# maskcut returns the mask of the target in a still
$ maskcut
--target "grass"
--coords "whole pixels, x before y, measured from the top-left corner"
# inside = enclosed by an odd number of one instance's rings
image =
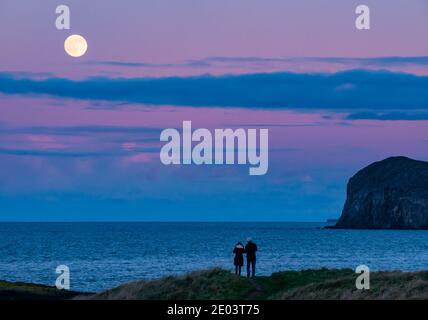
[[[243,278],[237,277],[227,271],[220,269],[213,269],[205,271],[196,271],[183,276],[169,276],[157,280],[132,282],[104,292],[92,296],[93,299],[144,299],[148,300],[161,299],[173,300],[178,299],[182,300],[197,299],[239,299],[249,295],[256,290],[254,283]]]
[[[156,280],[134,282],[88,297],[90,299],[174,299],[186,300],[191,299],[228,299],[247,300],[254,299],[258,300],[307,299],[333,299],[337,300],[348,299],[428,299],[428,272],[405,273],[401,272],[371,272],[371,290],[356,290],[355,281],[358,275],[349,269],[336,270],[328,269],[297,271],[288,271],[275,273],[270,276],[263,276],[250,279],[235,276],[228,271],[220,269],[209,270],[193,272],[182,277],[167,277]]]
[[[78,295],[81,295],[81,293],[71,291],[61,290],[56,289],[58,288],[42,285],[34,284],[18,282],[17,283],[4,281],[0,281],[0,300],[58,300],[69,299],[73,298]]]
[[[428,299],[428,271],[408,273],[404,272],[370,272],[370,290],[356,290],[355,281],[358,275],[349,269],[327,269],[296,271],[287,271],[275,273],[270,276],[262,276],[251,279],[236,276],[226,270],[215,268],[209,270],[195,271],[182,276],[171,276],[153,280],[131,282],[109,290],[95,294],[79,294],[75,292],[62,291],[52,287],[22,283],[13,283],[0,281],[0,299],[64,299],[127,300],[143,299],[148,300],[182,300],[199,299],[203,300],[230,299],[242,300],[325,299],[345,300],[350,299]]]
[[[352,273],[346,274],[341,274],[336,278],[327,280],[323,282],[313,283],[304,286],[282,291],[276,298],[281,299],[326,299],[349,300],[364,299],[401,300],[428,299],[428,272],[405,273],[401,272],[371,272],[370,290],[357,290],[355,287],[355,281],[356,275]]]

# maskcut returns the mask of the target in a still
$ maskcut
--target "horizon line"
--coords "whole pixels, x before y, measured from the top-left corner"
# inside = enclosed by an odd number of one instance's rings
[[[207,220],[203,221],[199,220],[150,220],[92,220],[29,220],[16,221],[10,220],[4,221],[0,220],[0,223],[317,223],[330,222],[327,220],[338,220],[335,217],[330,219],[321,220],[315,221],[306,221],[284,220],[254,220],[250,221],[242,220]]]

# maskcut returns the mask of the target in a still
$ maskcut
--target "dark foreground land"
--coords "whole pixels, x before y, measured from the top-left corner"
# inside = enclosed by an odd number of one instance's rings
[[[78,295],[86,295],[81,293],[71,291],[59,290],[53,287],[42,285],[27,283],[18,282],[16,283],[4,281],[0,281],[0,300],[62,300],[74,298]]]
[[[52,287],[19,283],[0,282],[0,299],[95,299],[99,300],[170,299],[236,299],[240,300],[259,299],[398,299],[428,299],[428,271],[410,273],[402,272],[374,272],[370,274],[371,290],[356,290],[355,285],[356,274],[350,269],[339,270],[319,269],[321,270],[290,271],[274,273],[270,276],[263,276],[252,279],[240,278],[225,270],[219,269],[201,271],[196,271],[183,276],[170,276],[156,280],[132,282],[107,291],[95,294],[83,294],[75,292],[60,291]]]

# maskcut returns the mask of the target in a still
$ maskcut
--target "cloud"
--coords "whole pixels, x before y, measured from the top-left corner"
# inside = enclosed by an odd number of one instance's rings
[[[144,127],[113,126],[97,126],[70,126],[58,127],[54,126],[36,127],[23,127],[15,128],[0,127],[0,134],[34,134],[57,135],[83,135],[100,133],[102,134],[107,133],[130,134],[150,134],[158,136],[163,129],[162,128]]]
[[[428,105],[428,77],[394,72],[354,70],[330,74],[316,73],[260,73],[235,75],[150,78],[92,78],[78,81],[60,78],[51,78],[43,80],[25,79],[17,78],[10,74],[0,72],[0,92],[6,94],[33,95],[47,95],[59,97],[89,100],[112,101],[147,104],[204,107],[233,107],[252,108],[325,110],[346,110],[377,109],[381,110],[398,109],[426,109]]]
[[[73,158],[82,158],[105,157],[127,157],[135,155],[140,155],[144,153],[155,153],[160,151],[155,148],[139,148],[134,150],[134,152],[124,150],[98,151],[67,151],[57,150],[35,149],[16,149],[0,148],[0,155],[25,156],[50,157]]]
[[[98,60],[93,60],[88,62],[89,64],[98,65],[110,66],[117,67],[142,68],[181,68],[192,67],[190,68],[206,67],[213,66],[208,59],[206,60],[191,60],[179,63],[152,63],[132,61],[120,61]]]
[[[92,126],[79,126],[59,127],[55,126],[43,127],[0,127],[0,144],[5,144],[0,147],[0,155],[40,157],[73,158],[116,157],[131,157],[135,155],[139,155],[159,152],[159,148],[156,147],[159,142],[159,136],[161,129],[148,127]],[[16,136],[13,140],[6,138],[11,135]]]
[[[373,66],[407,66],[411,65],[416,66],[428,66],[428,56],[412,56],[408,57],[402,56],[392,56],[390,57],[383,57],[361,58],[336,57],[314,58],[303,58],[303,59],[321,62],[332,63],[345,64]]]
[[[116,156],[119,154],[116,152],[93,152],[71,151],[44,150],[40,149],[0,149],[0,155],[28,156],[54,157],[75,158],[82,158],[100,156]]]
[[[120,67],[129,67],[133,68],[137,67],[154,68],[159,68],[172,67],[176,65],[174,64],[163,64],[149,63],[141,62],[125,61],[121,61],[97,60],[86,62],[89,64],[100,65],[104,65]]]
[[[413,113],[405,112],[390,112],[384,113],[362,112],[353,113],[349,114],[346,118],[348,120],[378,120],[393,121],[404,120],[413,121],[424,120],[428,120],[428,113],[418,112]]]
[[[400,56],[378,57],[357,58],[343,57],[224,57],[218,56],[220,57],[211,57],[200,60],[193,60],[207,63],[211,65],[220,63],[229,65],[256,64],[260,65],[271,64],[278,64],[282,63],[286,64],[293,63],[318,63],[339,64],[353,66],[376,66],[380,67],[393,66],[407,66],[411,65],[416,66],[428,66],[428,56]]]
[[[14,74],[13,75],[18,78],[30,78],[34,79],[41,78],[41,79],[53,77],[55,76],[55,74],[51,72],[30,72],[16,71],[12,73]]]
[[[230,124],[226,124],[225,126],[233,128],[239,128],[243,127],[250,128],[248,127],[265,128],[286,128],[307,127],[313,127],[328,126],[331,124],[324,122],[319,121],[315,121],[311,123],[308,123],[283,124],[271,123],[250,123]]]
[[[90,61],[89,64],[136,68],[137,67],[152,68],[190,67],[212,67],[221,64],[230,66],[255,65],[283,64],[287,65],[291,63],[316,63],[339,64],[353,66],[391,67],[394,66],[428,66],[428,56],[400,56],[378,57],[357,58],[341,57],[250,57],[234,57],[214,56],[203,59],[197,59],[176,63],[154,63],[130,61]]]

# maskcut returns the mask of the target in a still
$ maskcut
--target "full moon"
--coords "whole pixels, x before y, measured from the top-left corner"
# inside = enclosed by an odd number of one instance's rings
[[[67,54],[73,57],[80,57],[82,56],[86,53],[88,46],[86,39],[80,35],[71,35],[65,40],[64,44],[64,48]]]

